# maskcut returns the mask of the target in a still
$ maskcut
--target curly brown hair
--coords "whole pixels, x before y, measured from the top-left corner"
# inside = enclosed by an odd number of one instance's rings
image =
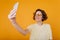
[[[35,20],[35,16],[37,11],[40,11],[42,14],[43,19],[41,20],[43,21],[47,20],[48,16],[47,18],[47,15],[45,11],[41,9],[37,9],[34,13],[33,16],[33,20]]]

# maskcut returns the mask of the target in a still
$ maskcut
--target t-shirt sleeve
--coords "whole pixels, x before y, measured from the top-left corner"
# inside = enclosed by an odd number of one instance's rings
[[[26,28],[30,31],[32,31],[33,25],[30,25]]]
[[[48,24],[49,30],[49,39],[52,39],[52,32],[50,24]]]

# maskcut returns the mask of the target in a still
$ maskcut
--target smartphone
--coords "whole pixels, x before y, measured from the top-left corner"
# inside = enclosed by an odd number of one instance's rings
[[[8,16],[9,19],[15,17],[16,17],[16,13],[18,8],[19,2],[16,2],[13,7]]]

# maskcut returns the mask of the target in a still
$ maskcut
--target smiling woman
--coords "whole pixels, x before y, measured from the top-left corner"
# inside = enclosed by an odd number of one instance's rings
[[[52,33],[53,36],[53,40],[60,40],[60,18],[59,17],[60,17],[60,0],[0,0],[0,40],[25,40],[26,39],[26,40],[29,40],[29,37],[31,39],[33,38],[33,35],[34,35],[34,38],[36,38],[37,39],[37,36],[39,38],[39,37],[42,38],[42,36],[46,36],[46,37],[43,38],[46,38],[47,36],[46,35],[48,34],[49,35],[50,34],[51,35],[50,33]],[[15,16],[15,18],[12,19],[12,20],[15,20],[12,22],[10,21],[10,19],[7,18],[7,15],[9,15],[12,9],[13,10],[13,7],[16,2],[19,2],[19,5],[18,6],[19,6],[17,11],[16,11],[17,14],[16,15],[14,14],[13,18]],[[38,11],[36,12],[37,9],[41,9],[41,10],[44,10],[47,15],[47,17],[49,18],[41,22],[42,19],[43,19],[41,11]],[[17,25],[16,26],[12,26],[11,23],[13,24],[13,22],[15,21],[15,22]],[[25,30],[24,32],[24,34],[22,33],[22,31],[20,31],[20,27],[22,28],[22,30]],[[35,13],[36,12],[37,13],[34,18],[35,18],[35,20],[33,20],[33,16],[35,15],[33,13]],[[29,32],[29,34],[28,35],[24,36],[25,34]],[[51,29],[50,29],[52,32],[49,31],[49,28],[51,27]],[[18,29],[16,27],[19,24],[19,26]],[[52,39],[52,38],[49,36],[49,39]],[[30,31],[26,31],[26,29]],[[47,27],[47,26],[50,26],[50,27]],[[45,26],[45,24],[47,25]],[[34,31],[33,29],[35,29]],[[37,35],[35,35],[36,33]],[[39,22],[39,23],[36,23]],[[39,20],[41,20],[39,21]],[[27,27],[27,26],[29,26]],[[31,26],[33,26],[31,27]],[[45,29],[47,29],[45,30]],[[48,30],[46,31],[46,30]],[[38,32],[40,32],[38,33]],[[39,36],[39,35],[41,35]],[[37,15],[38,14],[38,15]],[[11,22],[11,23],[10,22]],[[31,25],[30,25],[31,24]],[[25,29],[26,28],[26,29]],[[16,29],[17,29],[17,30]],[[19,29],[19,30],[18,30]],[[33,31],[32,30],[33,30]],[[32,32],[31,31],[32,31]],[[48,33],[47,32],[48,32]],[[22,34],[21,34],[22,33]],[[44,34],[45,33],[45,34]],[[46,33],[47,33],[47,34]],[[48,34],[49,33],[49,34]],[[23,34],[23,35],[22,35]],[[41,36],[41,37],[40,36]]]
[[[44,24],[43,21],[45,21],[47,19],[47,15],[44,10],[39,9],[38,8],[34,14],[33,18],[36,22],[36,23],[29,25],[26,30],[23,30],[21,27],[21,25],[20,27],[16,21],[16,16],[14,16],[14,14],[17,15],[15,14],[16,12],[15,11],[17,10],[13,10],[11,14],[10,16],[10,14],[8,15],[12,18],[9,18],[14,27],[21,33],[24,35],[26,35],[29,31],[31,33],[30,36],[30,40],[52,40],[52,32],[49,24]],[[15,17],[12,17],[13,16]]]

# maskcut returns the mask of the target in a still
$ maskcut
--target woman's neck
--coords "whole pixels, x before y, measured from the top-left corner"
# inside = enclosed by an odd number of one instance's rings
[[[41,22],[37,22],[38,25],[42,25],[43,24],[42,20]]]

